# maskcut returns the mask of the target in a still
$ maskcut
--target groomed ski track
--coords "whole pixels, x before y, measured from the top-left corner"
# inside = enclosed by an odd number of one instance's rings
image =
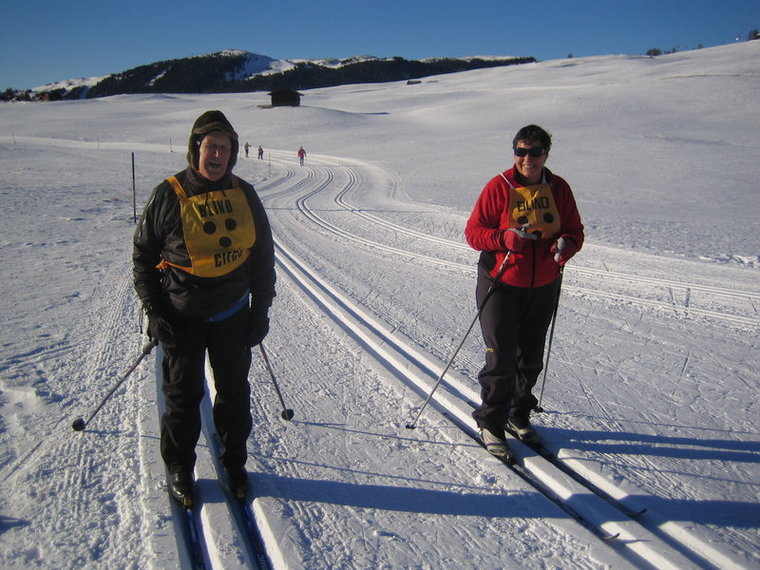
[[[276,174],[256,183],[275,230],[279,297],[293,296],[320,320],[326,337],[340,336],[341,349],[359,354],[380,372],[390,398],[398,399],[398,417],[378,419],[384,430],[396,430],[400,441],[420,440],[432,446],[465,444],[467,452],[494,472],[505,488],[540,497],[558,509],[544,524],[553,524],[579,538],[630,567],[687,568],[729,567],[734,563],[730,555],[696,535],[685,525],[663,519],[652,506],[654,498],[630,482],[623,486],[600,473],[594,462],[564,452],[560,445],[554,450],[562,470],[516,440],[510,441],[517,455],[516,467],[504,465],[477,446],[477,433],[470,416],[478,397],[472,371],[477,369],[476,352],[463,353],[443,381],[414,432],[403,428],[435,384],[457,337],[417,339],[405,335],[403,322],[390,322],[368,303],[371,291],[361,299],[324,277],[336,273],[321,266],[332,262],[309,255],[309,239],[329,239],[370,256],[378,253],[444,274],[460,276],[473,273],[473,253],[463,242],[401,225],[358,205],[353,195],[395,191],[392,178],[376,167],[327,157],[312,157],[304,168],[276,158],[272,161]],[[195,513],[207,568],[229,567],[231,558],[244,568],[285,567],[326,567],[351,555],[336,558],[302,550],[313,540],[304,535],[293,541],[293,533],[304,533],[310,524],[299,525],[297,517],[324,519],[318,506],[278,490],[278,479],[311,462],[297,454],[284,453],[276,438],[300,437],[295,433],[308,425],[331,427],[310,421],[307,402],[310,386],[301,379],[288,377],[285,366],[281,380],[286,399],[297,412],[291,426],[279,419],[270,402],[258,403],[259,421],[266,408],[266,424],[280,424],[265,446],[254,444],[250,464],[253,488],[252,505],[268,557],[262,566],[234,504],[227,501],[213,457],[217,452],[210,424],[210,404],[204,400],[204,434],[197,469],[199,503]],[[690,318],[716,319],[752,328],[759,320],[747,315],[747,307],[754,309],[760,301],[758,293],[573,265],[562,294],[636,304]],[[257,381],[255,400],[261,402],[274,393],[259,363],[253,362]],[[192,553],[184,530],[178,540],[185,566],[190,565]],[[288,352],[272,333],[275,357]],[[175,530],[184,528],[181,510],[175,510]],[[360,392],[360,385],[336,387],[335,398],[342,390]],[[579,282],[596,282],[599,287],[579,286]],[[283,223],[281,212],[286,212],[290,223]],[[267,473],[275,465],[279,474]],[[477,329],[470,344],[478,341]],[[351,431],[336,424],[333,429]]]
[[[213,380],[208,384],[208,392],[201,405],[202,429],[195,472],[196,486],[195,500],[191,509],[185,510],[174,500],[169,498],[180,565],[184,568],[196,569],[241,567],[259,570],[268,570],[272,568],[271,560],[264,550],[261,531],[256,521],[254,498],[246,505],[238,503],[226,487],[222,467],[218,458],[221,453],[221,446],[214,427],[211,403],[214,397]],[[161,392],[163,350],[157,350],[155,372],[159,417],[164,408],[164,398]],[[270,544],[271,557],[280,562],[276,542]],[[206,376],[212,380],[214,374],[207,364]]]
[[[372,291],[360,293],[325,277],[335,275],[334,261],[309,255],[311,239],[334,240],[337,258],[341,246],[369,256],[380,255],[395,262],[432,269],[444,277],[473,275],[474,254],[460,239],[446,235],[445,225],[427,232],[386,219],[360,201],[373,192],[394,192],[394,180],[378,167],[327,157],[312,157],[304,168],[274,157],[269,166],[270,174],[255,184],[270,215],[275,235],[279,294],[273,313],[272,352],[288,405],[297,411],[293,423],[279,420],[273,390],[254,352],[254,405],[255,421],[253,441],[265,423],[271,431],[265,442],[251,441],[252,504],[268,556],[274,567],[329,567],[334,564],[350,565],[351,553],[334,553],[335,545],[320,554],[313,521],[329,517],[320,502],[340,504],[352,520],[363,507],[344,498],[342,486],[324,481],[317,497],[301,496],[292,489],[301,468],[319,466],[319,461],[296,451],[288,453],[279,440],[307,438],[303,429],[320,429],[350,439],[351,420],[344,416],[334,424],[314,420],[306,394],[311,390],[307,379],[288,376],[288,347],[305,343],[296,330],[277,335],[277,307],[284,296],[290,312],[296,304],[319,321],[326,344],[341,340],[335,350],[352,352],[380,378],[381,388],[372,390],[373,395],[397,400],[398,417],[378,418],[378,439],[398,438],[398,448],[411,447],[414,440],[434,448],[447,445],[460,448],[490,473],[489,482],[548,505],[544,524],[555,525],[574,540],[587,540],[591,553],[600,549],[624,566],[670,568],[730,567],[735,562],[730,554],[684,525],[659,516],[655,498],[628,480],[624,486],[601,473],[597,463],[565,452],[561,447],[552,450],[563,464],[561,470],[518,441],[511,441],[517,456],[516,467],[508,467],[479,448],[470,414],[479,397],[473,378],[479,350],[465,350],[448,373],[414,431],[403,429],[433,386],[464,325],[459,323],[450,338],[410,338],[402,321],[394,322],[372,305]],[[624,273],[603,268],[569,266],[563,294],[619,303],[631,303],[687,318],[720,319],[736,326],[757,327],[758,317],[747,316],[760,302],[757,292]],[[199,504],[197,518],[208,568],[229,567],[230,551],[242,567],[261,568],[235,508],[225,498],[214,461],[213,431],[209,431],[210,403],[204,401],[204,446],[209,453],[198,453]],[[362,536],[363,548],[398,548],[396,533],[376,530],[371,539]],[[345,401],[360,397],[363,378],[355,378],[358,384],[335,386],[332,396]],[[355,465],[361,479],[373,478],[369,466]],[[378,560],[399,560],[398,552],[386,559],[381,550],[372,555]],[[358,518],[355,525],[339,523],[343,533],[364,523]],[[417,448],[409,460],[418,462],[426,451]],[[463,304],[466,321],[473,316],[468,299]],[[415,556],[409,551],[400,558],[412,565]],[[475,329],[470,348],[480,340]],[[395,490],[403,497],[406,492],[403,486]]]
[[[642,491],[634,496],[587,466],[583,460],[564,458],[565,470],[573,470],[576,476],[572,478],[519,442],[512,441],[521,469],[549,490],[578,522],[590,528],[600,537],[617,537],[606,541],[632,564],[674,568],[731,565],[730,557],[691,534],[685,526],[663,520],[647,506],[647,493]],[[372,182],[378,183],[378,170],[367,164],[335,163],[334,159],[315,160],[312,156],[309,166],[304,168],[283,164],[284,176],[259,186],[259,191],[268,208],[286,198],[294,201],[298,214],[320,231],[364,249],[384,252],[419,263],[437,266],[451,272],[472,272],[472,251],[460,241],[438,237],[388,221],[351,203],[351,192],[363,183],[362,172],[373,171]],[[421,350],[389,324],[342,292],[321,275],[317,266],[306,257],[293,251],[275,231],[278,275],[294,284],[363,350],[370,354],[399,381],[422,399],[429,393],[446,362]],[[642,305],[687,316],[724,320],[734,325],[756,327],[760,321],[756,311],[760,298],[757,293],[679,281],[572,266],[570,273],[578,276],[563,289],[563,294],[582,295]],[[438,422],[443,416],[472,438],[478,439],[470,414],[479,397],[471,380],[450,372],[431,403]],[[580,280],[605,283],[605,290],[593,289],[572,283]],[[378,192],[394,183],[390,179],[383,181],[381,172]],[[377,240],[377,229],[386,230],[387,241]],[[368,238],[361,230],[368,225],[374,229]],[[397,419],[400,430],[408,417],[402,415]],[[504,477],[514,479],[515,473],[505,469]],[[491,460],[484,451],[483,461]],[[416,408],[405,408],[410,415]],[[329,221],[339,215],[340,222]],[[462,253],[471,260],[463,262]],[[562,449],[557,455],[563,461]]]
[[[274,568],[429,567],[646,567],[654,559],[660,567],[731,568],[752,566],[753,538],[740,530],[693,523],[702,519],[661,516],[673,500],[656,492],[681,481],[660,466],[656,432],[650,446],[634,446],[636,453],[620,453],[609,442],[648,442],[646,430],[634,435],[605,387],[641,397],[626,362],[637,372],[657,374],[665,401],[700,367],[701,377],[718,376],[726,359],[690,348],[689,335],[758,333],[757,282],[708,280],[702,267],[697,278],[689,278],[689,262],[667,260],[669,273],[647,263],[650,256],[591,245],[566,269],[544,413],[534,419],[551,452],[623,506],[624,511],[547,465],[533,451],[515,443],[521,464],[571,507],[566,511],[481,449],[473,439],[471,405],[477,400],[476,372],[481,365],[482,343],[475,329],[415,431],[404,430],[460,339],[476,308],[472,305],[476,256],[462,241],[463,215],[409,201],[390,173],[372,164],[312,155],[303,169],[292,160],[291,153],[273,153],[272,171],[252,161],[241,161],[236,172],[254,182],[266,206],[277,238],[278,295],[272,312],[272,331],[266,343],[289,407],[297,414],[291,423],[279,419],[279,403],[263,364],[255,352],[252,366],[254,431],[250,440],[251,502],[270,563]],[[168,560],[189,568],[192,561],[177,538],[181,520],[175,522],[158,451],[158,398],[155,383],[159,351],[154,351],[84,433],[71,434],[70,420],[92,409],[145,340],[138,335],[138,305],[131,290],[128,256],[99,278],[106,293],[94,296],[77,329],[89,332],[105,321],[104,331],[67,357],[61,376],[91,378],[94,388],[78,395],[71,417],[61,417],[56,427],[69,435],[61,440],[47,436],[20,452],[3,475],[16,483],[15,492],[35,492],[35,486],[21,485],[33,473],[36,487],[48,490],[37,497],[72,515],[64,520],[40,517],[47,534],[54,536],[63,524],[67,543],[87,545],[93,533],[82,505],[95,504],[147,538],[144,553],[133,553],[115,533],[111,544],[91,544],[84,554],[62,545],[73,565],[97,559],[100,549],[107,548],[121,560],[146,560],[146,567],[165,567]],[[229,507],[205,432],[198,448],[199,513],[205,563],[209,568],[251,568],[257,566],[234,510]],[[620,351],[613,343],[595,343],[591,334],[578,338],[580,328],[593,329],[594,318],[613,320],[622,307],[633,307],[621,323]],[[735,470],[754,460],[751,446],[738,441],[705,441],[723,451]],[[54,467],[66,473],[63,482],[44,486],[54,468],[34,470],[49,455],[60,459]],[[655,322],[684,339],[677,347],[658,339]],[[645,411],[636,420],[656,425],[662,418]],[[578,413],[577,397],[595,412],[595,418]],[[643,365],[637,349],[655,360],[656,370]],[[744,549],[734,552],[721,540],[721,532]],[[46,350],[32,360],[41,369],[50,355]],[[700,445],[693,437],[674,442],[685,447]],[[133,491],[123,495],[120,484],[135,481]],[[398,208],[387,209],[388,196],[397,198]],[[582,444],[593,437],[605,442],[589,447]],[[551,546],[535,544],[551,535]],[[648,509],[640,518],[625,513]]]
[[[135,218],[158,181],[184,167],[187,128],[202,109],[223,109],[244,140],[263,145],[272,162],[239,157],[235,172],[255,185],[266,203],[278,243],[278,291],[266,348],[294,419],[285,422],[266,368],[256,350],[251,374],[254,427],[249,443],[250,504],[273,568],[464,568],[596,569],[649,567],[647,547],[665,564],[696,568],[759,568],[760,562],[758,406],[758,298],[757,219],[751,184],[756,177],[757,41],[650,58],[631,56],[598,57],[442,76],[410,88],[405,82],[315,89],[300,108],[266,109],[266,94],[146,94],[77,101],[2,105],[6,128],[0,155],[5,228],[2,245],[4,318],[0,390],[2,456],[0,568],[187,568],[192,561],[180,544],[159,450],[156,351],[143,361],[83,432],[72,431],[72,420],[89,417],[145,344],[132,278],[131,247]],[[551,473],[561,487],[568,475],[570,509],[555,502],[561,495],[545,485],[549,497],[480,448],[467,415],[474,402],[484,348],[476,325],[416,430],[404,430],[473,317],[476,254],[464,243],[462,229],[483,182],[509,165],[509,135],[533,117],[556,135],[550,166],[572,185],[588,232],[584,249],[567,267],[543,402],[534,420],[549,453],[579,474]],[[199,512],[204,567],[250,568],[254,561],[214,465],[213,435],[202,435],[198,448]],[[642,529],[659,542],[639,545],[625,539]],[[518,468],[544,465],[523,448]],[[310,154],[301,169],[294,152],[302,143]],[[576,486],[585,477],[599,493]]]

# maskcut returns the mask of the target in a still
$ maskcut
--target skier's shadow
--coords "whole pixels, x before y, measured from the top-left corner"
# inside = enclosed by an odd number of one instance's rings
[[[576,459],[594,462],[602,460],[611,465],[615,456],[656,457],[687,461],[709,461],[718,463],[753,464],[760,463],[760,445],[759,441],[714,438],[678,437],[630,432],[590,430],[576,430],[541,426],[540,432],[547,448],[556,453],[561,451],[563,458],[571,459],[573,450],[578,451]],[[755,501],[732,500],[728,499],[680,498],[643,494],[637,497],[638,504],[645,505],[650,512],[656,512],[667,520],[690,522],[699,524],[741,528],[760,528],[760,508]],[[670,469],[681,478],[715,478],[715,474],[703,474],[681,470]],[[740,479],[731,480],[733,470],[725,469],[720,481],[746,487],[747,482]],[[631,468],[641,472],[644,467],[631,465],[623,459],[620,463],[623,470]]]
[[[668,457],[680,459],[707,460],[746,463],[760,463],[760,441],[709,438],[677,437],[626,432],[587,430],[576,430],[548,427],[541,427],[541,434],[548,442],[554,442],[564,449],[576,449],[583,452],[592,452],[608,454],[650,456],[648,457]]]
[[[0,515],[0,535],[1,535],[8,530],[15,528],[19,528],[28,526],[32,523],[28,520],[24,520],[6,516],[4,515]]]
[[[326,480],[300,479],[267,473],[255,473],[253,483],[257,496],[310,503],[320,503],[366,509],[441,515],[478,516],[493,518],[530,518],[541,519],[561,516],[561,511],[538,492],[516,491],[508,494],[488,492],[481,493],[442,491],[412,487],[351,483]]]

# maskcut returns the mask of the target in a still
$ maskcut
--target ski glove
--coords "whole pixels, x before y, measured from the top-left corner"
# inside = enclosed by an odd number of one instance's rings
[[[576,254],[579,249],[575,241],[571,238],[567,238],[563,236],[559,238],[555,244],[551,247],[551,252],[555,254],[554,259],[560,266],[564,266],[566,262]]]
[[[179,335],[177,330],[171,322],[154,310],[147,313],[148,321],[148,336],[152,339],[156,340],[167,346],[172,346],[177,344],[179,340]]]
[[[252,308],[250,312],[250,317],[248,331],[248,346],[255,346],[261,343],[267,335],[269,331],[269,325],[268,308],[262,308]]]
[[[520,253],[529,242],[530,241],[535,241],[538,237],[538,236],[527,231],[529,226],[526,224],[516,228],[510,228],[503,232],[502,237],[504,248],[514,253]]]

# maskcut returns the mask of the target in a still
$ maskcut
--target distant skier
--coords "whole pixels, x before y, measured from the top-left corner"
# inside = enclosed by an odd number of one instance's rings
[[[258,158],[259,160],[263,160],[264,155],[264,151],[262,147],[260,145],[258,148]]]
[[[248,142],[246,142],[244,146],[245,157],[248,159],[250,146]]]
[[[297,155],[299,159],[299,163],[302,167],[304,165],[304,161],[306,157],[306,152],[302,146],[301,146],[298,151]]]
[[[234,493],[241,500],[246,494],[248,476],[244,467],[247,459],[246,443],[251,430],[249,370],[251,362],[251,347],[260,343],[269,331],[268,311],[275,295],[275,279],[273,242],[268,218],[252,185],[232,174],[238,153],[238,137],[222,111],[206,111],[195,122],[190,135],[186,169],[165,180],[154,189],[134,236],[134,284],[148,318],[149,335],[160,342],[164,351],[162,388],[167,404],[161,420],[161,453],[170,476],[170,489],[175,498],[187,507],[193,503],[195,449],[201,428],[200,403],[204,394],[206,350],[213,370],[216,389],[213,418],[223,446],[221,460]]]
[[[504,259],[508,255],[506,268],[480,314],[481,330],[486,347],[485,364],[479,374],[482,402],[472,415],[480,428],[483,443],[492,454],[503,457],[510,455],[505,432],[507,424],[522,440],[536,442],[537,435],[529,420],[530,413],[539,402],[531,392],[542,369],[545,340],[560,286],[560,268],[583,246],[584,230],[572,191],[567,182],[544,167],[551,147],[551,135],[539,126],[529,125],[519,130],[513,141],[514,166],[490,180],[479,195],[465,229],[465,237],[472,248],[481,251],[476,292],[478,307],[482,306],[487,291],[497,275]]]

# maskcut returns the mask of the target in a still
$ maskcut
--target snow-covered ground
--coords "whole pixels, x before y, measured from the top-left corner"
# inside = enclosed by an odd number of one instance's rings
[[[82,434],[71,431],[72,420],[90,413],[135,360],[145,340],[131,283],[132,156],[134,152],[138,213],[156,183],[184,167],[186,138],[193,120],[205,109],[222,108],[245,141],[265,147],[265,161],[241,157],[235,172],[255,184],[268,210],[277,242],[279,282],[266,349],[294,421],[280,420],[280,404],[258,351],[252,368],[254,428],[249,447],[253,504],[274,566],[296,568],[589,568],[660,567],[760,567],[760,408],[758,404],[760,305],[760,203],[757,196],[760,145],[760,41],[651,58],[619,56],[561,60],[433,77],[418,84],[361,85],[305,91],[302,108],[265,109],[267,94],[128,96],[75,102],[0,105],[0,273],[2,280],[0,347],[0,568],[170,568],[182,562],[158,451],[156,353],[145,359]],[[533,417],[549,448],[632,509],[648,509],[634,521],[615,514],[588,492],[570,491],[566,501],[602,530],[583,525],[480,448],[468,421],[483,355],[477,326],[414,431],[405,429],[473,319],[476,253],[465,246],[462,231],[476,197],[487,179],[511,165],[511,139],[518,128],[533,121],[554,132],[554,146],[547,165],[571,183],[587,228],[587,245],[566,270],[541,413]],[[249,557],[228,516],[205,440],[201,440],[197,473],[210,563],[219,568],[245,567]],[[544,469],[529,451],[518,449],[526,468]],[[310,155],[300,168],[294,153],[302,144]],[[598,532],[621,533],[616,540],[600,541]]]

